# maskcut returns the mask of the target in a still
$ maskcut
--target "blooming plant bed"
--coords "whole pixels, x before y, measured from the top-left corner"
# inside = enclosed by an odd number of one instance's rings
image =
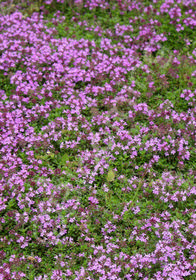
[[[6,1],[0,4],[0,192],[0,279],[14,279],[43,280],[47,279],[104,280],[136,279],[149,280],[170,280],[196,279],[196,89],[196,2],[191,0],[115,1],[96,0],[90,1],[47,1],[33,2],[29,1]]]

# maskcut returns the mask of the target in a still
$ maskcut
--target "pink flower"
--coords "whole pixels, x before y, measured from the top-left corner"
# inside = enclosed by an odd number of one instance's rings
[[[94,197],[89,197],[88,200],[93,204],[98,204],[100,202]]]

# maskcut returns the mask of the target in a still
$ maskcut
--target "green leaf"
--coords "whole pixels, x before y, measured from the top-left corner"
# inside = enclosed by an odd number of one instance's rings
[[[110,182],[114,181],[115,177],[115,174],[113,170],[112,169],[108,171],[106,179],[108,179],[106,180]]]
[[[66,153],[61,157],[60,162],[61,165],[65,165],[66,163],[69,159],[69,155]]]

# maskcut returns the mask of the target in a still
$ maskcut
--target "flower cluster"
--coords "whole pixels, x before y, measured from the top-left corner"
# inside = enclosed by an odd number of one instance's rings
[[[7,15],[0,14],[0,219],[1,240],[0,264],[0,279],[16,279],[33,278],[37,280],[56,279],[110,279],[181,280],[194,274],[196,270],[196,215],[195,211],[196,195],[195,181],[196,103],[195,95],[196,51],[192,38],[195,25],[194,1],[154,1],[150,6],[147,1],[114,1],[95,0],[91,1],[73,1],[73,17],[68,19],[58,11],[52,19],[45,18],[44,12],[24,16],[20,10]],[[79,8],[82,4],[90,16],[84,16]],[[45,5],[53,5],[55,1],[46,0]],[[112,18],[112,14],[116,16],[118,23]],[[57,0],[59,7],[64,1]],[[102,18],[97,16],[97,8]]]

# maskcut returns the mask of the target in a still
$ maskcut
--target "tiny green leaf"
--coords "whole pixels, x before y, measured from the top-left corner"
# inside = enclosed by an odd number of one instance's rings
[[[112,169],[108,171],[106,179],[108,179],[106,180],[110,182],[114,181],[115,177],[115,174],[113,170]]]

